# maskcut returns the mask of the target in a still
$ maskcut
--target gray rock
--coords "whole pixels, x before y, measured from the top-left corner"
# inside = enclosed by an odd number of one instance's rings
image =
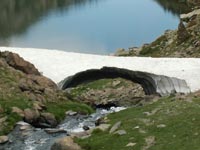
[[[136,143],[129,143],[125,146],[128,147],[132,147],[136,145]]]
[[[32,123],[34,123],[37,119],[38,121],[38,119],[40,116],[39,112],[28,108],[29,109],[25,109],[24,112],[25,121],[31,124]]]
[[[115,134],[122,135],[124,135],[128,133],[124,130],[119,130],[115,132]]]
[[[165,128],[167,126],[164,124],[159,124],[161,125],[157,125],[157,128]]]
[[[9,138],[6,136],[0,136],[0,144],[4,144],[4,143],[8,142]]]
[[[52,127],[56,127],[56,126],[58,123],[54,115],[55,114],[49,113],[42,113],[41,115],[42,121],[41,119],[41,123],[45,123],[51,126]]]
[[[49,134],[62,133],[67,133],[67,131],[63,129],[45,129],[44,131]]]
[[[70,137],[66,137],[59,139],[52,145],[51,150],[81,150],[80,146],[78,144],[74,143],[73,139]]]
[[[108,130],[111,125],[109,124],[100,124],[100,125],[95,128],[95,129],[99,129],[103,131],[104,131]]]
[[[31,130],[32,127],[29,125],[24,125],[20,127],[20,130]]]
[[[70,110],[65,113],[65,114],[70,116],[74,116],[77,115],[77,112]]]
[[[115,123],[110,130],[109,133],[114,133],[117,129],[118,131],[118,129],[121,125],[121,121],[120,121],[116,123]]]
[[[90,129],[88,126],[83,126],[83,129],[86,131]]]
[[[146,138],[145,139],[146,145],[141,149],[143,150],[147,150],[151,147],[156,143],[155,140],[155,136],[150,136]]]

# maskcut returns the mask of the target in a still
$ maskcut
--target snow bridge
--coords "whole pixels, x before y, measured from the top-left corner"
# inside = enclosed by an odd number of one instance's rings
[[[104,78],[115,78],[119,77],[127,79],[140,84],[143,88],[146,94],[152,94],[169,95],[172,93],[188,93],[196,91],[200,89],[200,59],[196,58],[162,58],[140,57],[121,57],[98,55],[76,53],[57,50],[38,49],[26,48],[20,48],[0,47],[0,51],[9,51],[17,53],[26,60],[34,64],[39,70],[44,75],[48,77],[57,83],[61,89],[64,89],[76,86],[82,83]]]

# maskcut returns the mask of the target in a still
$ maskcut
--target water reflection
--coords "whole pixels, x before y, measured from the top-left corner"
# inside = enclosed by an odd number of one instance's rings
[[[187,0],[153,0],[155,1],[166,11],[168,11],[175,15],[178,15],[189,12],[190,10],[189,3],[188,5]]]
[[[99,0],[1,0],[0,3],[0,38],[6,38],[12,35],[13,34],[19,34],[24,33],[27,29],[29,27],[39,20],[43,19],[42,17],[53,11],[58,10],[62,12],[63,11],[68,9],[73,6],[80,6],[85,5],[88,1],[89,3],[93,2],[97,2]]]
[[[0,46],[36,47],[47,48],[66,49],[70,49],[74,51],[82,49],[82,52],[95,53],[111,53],[106,51],[111,49],[112,51],[120,47],[138,46],[142,43],[148,42],[152,40],[162,33],[166,29],[175,27],[178,21],[178,15],[189,10],[188,6],[186,2],[178,2],[181,0],[110,0],[0,0]],[[160,6],[165,10],[172,13],[177,17],[172,17],[168,14],[164,14]],[[97,49],[102,52],[92,52],[93,49]],[[151,14],[146,13],[146,10],[150,10]],[[159,4],[159,7],[155,6],[155,2]],[[159,23],[161,19],[164,22]],[[151,20],[146,19],[151,17]]]

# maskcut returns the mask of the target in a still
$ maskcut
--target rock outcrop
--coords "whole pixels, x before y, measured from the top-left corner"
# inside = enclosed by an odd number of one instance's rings
[[[137,53],[129,53],[128,56],[141,56],[162,57],[200,57],[200,52],[199,54],[200,48],[200,42],[199,38],[200,34],[200,11],[199,6],[189,13],[180,15],[180,23],[177,30],[166,30],[166,32],[151,43],[147,44],[145,44],[139,48],[139,52]],[[196,6],[196,3],[200,4],[199,0],[194,2]]]
[[[0,56],[3,58],[4,58],[8,65],[9,65],[17,70],[19,70],[27,74],[37,75],[41,75],[37,69],[36,69],[34,65],[26,61],[21,57],[17,54],[8,52],[0,52]]]
[[[177,36],[177,42],[180,44],[185,41],[189,38],[189,34],[185,26],[181,20],[178,27]]]
[[[37,127],[55,127],[58,123],[58,122],[53,114],[48,112],[46,104],[53,102],[58,102],[67,100],[67,99],[63,92],[58,90],[57,85],[51,80],[40,74],[40,72],[36,69],[34,65],[26,61],[17,54],[9,52],[0,52],[0,100],[0,135],[12,129],[14,125],[14,121],[10,122],[10,117],[17,121],[21,118],[25,121]],[[6,116],[7,112],[10,115]]]

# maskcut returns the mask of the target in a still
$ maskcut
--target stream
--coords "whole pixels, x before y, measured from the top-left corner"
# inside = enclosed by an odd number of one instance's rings
[[[78,114],[74,115],[67,115],[65,119],[55,129],[45,129],[35,128],[28,124],[24,122],[18,122],[14,130],[8,135],[9,137],[9,142],[0,147],[0,150],[50,150],[52,146],[56,139],[68,136],[73,133],[77,133],[82,132],[84,131],[83,127],[85,126],[90,128],[90,129],[95,127],[95,122],[100,118],[104,117],[109,114],[111,113],[118,112],[127,108],[123,107],[111,107],[108,109],[97,109],[96,112],[90,115],[82,115]],[[51,134],[46,132],[47,130],[52,131],[59,131]]]

